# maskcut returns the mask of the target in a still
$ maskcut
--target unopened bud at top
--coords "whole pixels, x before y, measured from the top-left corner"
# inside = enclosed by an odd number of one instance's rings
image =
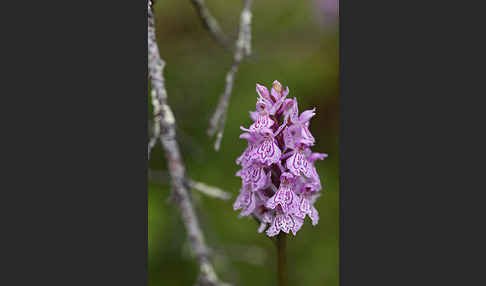
[[[274,89],[279,93],[283,92],[282,91],[282,86],[278,81],[274,81],[272,86],[273,86]]]

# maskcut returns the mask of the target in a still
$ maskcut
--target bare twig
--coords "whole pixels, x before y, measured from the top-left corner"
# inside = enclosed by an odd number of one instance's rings
[[[155,145],[157,141],[157,137],[152,137],[149,142],[148,145],[148,159],[150,159],[150,155],[151,151]]]
[[[244,7],[241,12],[240,19],[239,33],[233,57],[233,62],[225,78],[226,82],[225,90],[210,121],[209,127],[207,132],[208,136],[212,136],[217,132],[215,143],[215,150],[218,151],[220,147],[226,120],[229,101],[233,87],[236,73],[240,63],[245,56],[249,56],[251,52],[251,17],[252,19],[251,8],[252,0],[244,0]]]
[[[186,176],[185,182],[189,187],[200,192],[205,195],[216,198],[224,200],[228,200],[231,198],[231,194],[228,192],[214,186],[208,185],[202,182],[195,181],[187,177]],[[170,177],[168,173],[161,171],[157,171],[149,170],[148,174],[150,179],[154,179],[160,183],[165,183],[169,181]]]
[[[160,131],[161,115],[160,106],[156,93],[155,89],[152,89],[151,94],[153,109],[154,118],[153,129],[153,133],[151,139],[149,140],[148,147],[148,159],[150,159],[150,154],[157,141],[160,136]],[[165,89],[164,87],[164,91],[165,93]]]
[[[152,99],[160,112],[156,116],[160,121],[160,139],[165,152],[171,179],[172,190],[174,201],[178,207],[190,242],[200,266],[199,285],[217,286],[226,285],[217,278],[213,267],[209,259],[209,250],[206,244],[196,215],[189,196],[185,181],[185,168],[177,141],[175,135],[175,119],[171,110],[167,102],[167,94],[163,76],[164,62],[160,57],[155,35],[154,17],[150,0],[148,2],[148,61],[149,77],[154,91]]]
[[[230,40],[222,30],[219,24],[215,18],[211,14],[205,4],[204,0],[191,0],[202,22],[204,27],[208,30],[212,38],[226,49],[229,50],[231,49],[230,44]]]
[[[231,194],[216,187],[208,185],[204,183],[195,181],[188,179],[187,183],[188,182],[189,186],[197,190],[206,195],[224,200],[228,200],[231,198]]]

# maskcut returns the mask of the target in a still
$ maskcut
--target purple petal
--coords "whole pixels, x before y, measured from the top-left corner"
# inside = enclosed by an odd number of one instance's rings
[[[301,123],[308,122],[315,114],[315,108],[311,109],[313,110],[307,110],[303,112],[302,113],[299,118],[299,120]]]
[[[306,194],[311,194],[315,193],[320,190],[320,184],[314,181],[310,182],[312,183],[306,183],[301,186],[301,193]]]
[[[276,194],[274,194],[271,198],[267,200],[265,206],[270,209],[275,209],[279,204],[284,214],[286,214],[293,211],[296,199],[294,193],[288,186],[284,186],[279,189]]]
[[[283,96],[281,97],[286,97],[288,95],[289,91],[288,85],[285,90],[283,92]]]
[[[268,89],[264,86],[259,84],[256,84],[256,90],[259,95],[260,96],[268,100],[272,100],[270,98]]]
[[[319,153],[315,152],[317,153],[313,153],[308,157],[308,161],[312,163],[316,161],[317,160],[322,160],[328,157],[328,154],[323,153]]]
[[[311,171],[310,176],[307,176],[313,181],[312,183],[314,186],[316,190],[320,190],[322,187],[321,185],[319,176],[315,167],[311,163]]]
[[[255,162],[255,163],[246,166],[244,165],[243,169],[237,172],[237,176],[241,176],[244,185],[250,186],[253,191],[256,191],[267,187],[270,180],[271,173],[269,171],[268,175],[261,164]]]
[[[293,102],[294,100],[290,114],[291,121],[294,123],[297,123],[298,119],[298,105],[297,100],[294,96]]]
[[[286,165],[287,167],[293,174],[298,176],[300,167],[298,164],[298,152],[293,152],[293,154],[288,160],[287,158]]]
[[[246,216],[250,214],[253,210],[255,207],[255,201],[253,193],[246,187],[244,187],[235,201],[233,205],[233,209],[235,210],[242,209],[243,207],[243,211],[239,214],[242,216]]]
[[[272,100],[275,102],[279,101],[282,96],[282,85],[276,80],[275,80],[272,85],[271,92]]]
[[[307,160],[304,155],[302,151],[298,150],[300,151],[293,152],[295,153],[288,159],[287,158],[286,164],[287,168],[295,175],[297,176],[302,172],[305,176],[310,177],[312,173],[312,169],[311,165]]]
[[[284,119],[284,122],[279,127],[275,133],[275,137],[276,136],[287,126],[288,120],[289,119]]]
[[[258,117],[259,112],[254,111],[250,111],[249,114],[250,114],[250,118],[254,121],[258,120],[257,119],[257,115]]]
[[[246,167],[253,161],[252,157],[255,149],[255,145],[251,143],[249,143],[248,146],[240,157],[237,158],[236,163],[236,164]]]
[[[319,215],[318,212],[314,206],[312,206],[310,217],[312,221],[312,225],[314,226],[318,224],[319,219]]]
[[[271,175],[271,174],[269,171],[266,175],[262,167],[260,175],[257,180],[256,178],[252,185],[253,186],[253,190],[260,190],[266,187],[268,182],[269,182]]]
[[[276,228],[286,233],[290,233],[288,232],[295,227],[295,221],[291,216],[290,214],[277,213],[276,217],[275,218],[275,224]]]
[[[267,225],[267,223],[266,223],[262,221],[262,223],[261,221],[259,227],[257,231],[259,232],[257,233],[260,233],[264,231]]]
[[[278,146],[274,138],[268,137],[258,146],[256,153],[258,154],[260,162],[267,165],[271,165],[271,164],[279,162],[281,154],[281,151]]]
[[[303,126],[301,130],[301,138],[304,140],[301,140],[301,144],[302,143],[309,146],[314,144],[315,140],[310,131],[308,127],[309,126]]]
[[[274,122],[267,114],[259,114],[258,113],[257,118],[253,124],[251,125],[249,129],[253,131],[255,131],[266,128],[269,128],[273,126]]]
[[[242,133],[239,137],[239,138],[249,140],[253,137],[252,136],[250,133],[246,132],[244,133]]]
[[[247,216],[251,214],[254,210],[256,205],[256,200],[255,196],[253,192],[249,191],[249,194],[247,200],[245,201],[246,205],[243,209],[240,214],[240,216]]]
[[[298,231],[299,231],[302,226],[304,222],[305,221],[301,218],[294,216],[290,217],[293,219],[293,227],[291,229],[294,236],[295,236]]]
[[[292,99],[285,99],[279,111],[279,113],[285,114],[284,115],[284,119],[287,119],[289,114],[290,114],[290,111],[292,111],[293,103],[294,105],[294,100]],[[286,94],[285,95],[286,97]]]
[[[308,198],[304,195],[303,195],[300,200],[299,206],[299,210],[304,216],[304,218],[306,214],[309,214],[310,216],[311,210],[311,204]]]
[[[269,112],[269,113],[273,115],[277,113],[280,109],[281,107],[284,103],[286,99],[287,98],[285,98],[288,93],[288,92],[278,98],[271,108]]]
[[[317,198],[321,196],[321,194],[319,193],[315,193],[310,196],[310,200],[311,204],[314,204]]]
[[[267,236],[271,237],[277,235],[280,231],[280,229],[277,229],[276,223],[276,219],[273,219],[273,221],[269,228],[268,228],[266,232]]]
[[[271,224],[273,220],[273,216],[267,211],[268,212],[263,213],[260,224],[258,231],[260,233],[264,231],[267,225],[267,224]]]
[[[242,126],[240,126],[240,129],[243,131],[249,132],[252,131]]]

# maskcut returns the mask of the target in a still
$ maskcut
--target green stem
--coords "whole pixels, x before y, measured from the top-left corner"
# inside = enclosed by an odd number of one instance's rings
[[[286,234],[282,232],[280,232],[277,237],[277,253],[278,251],[277,260],[278,258],[277,264],[278,286],[287,286],[287,279],[286,258]]]

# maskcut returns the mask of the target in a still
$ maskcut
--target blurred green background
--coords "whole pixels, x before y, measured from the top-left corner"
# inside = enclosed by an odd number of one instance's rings
[[[222,188],[233,195],[229,202],[205,196],[192,190],[193,201],[207,242],[214,252],[213,261],[220,278],[235,285],[276,285],[276,252],[274,244],[263,234],[257,233],[257,224],[253,219],[239,217],[232,207],[242,182],[235,174],[238,168],[234,161],[246,147],[246,142],[238,138],[240,125],[247,127],[251,124],[248,111],[255,110],[256,95],[255,82],[269,87],[275,79],[290,89],[289,97],[297,97],[300,111],[316,107],[317,115],[312,119],[310,129],[317,141],[312,151],[329,153],[328,159],[316,163],[323,187],[322,195],[315,204],[320,216],[319,224],[313,228],[308,218],[296,237],[289,235],[287,254],[289,285],[338,285],[339,243],[338,103],[339,83],[338,26],[327,23],[317,1],[257,1],[253,2],[252,41],[253,55],[242,63],[237,74],[228,112],[228,117],[220,151],[216,153],[213,148],[214,138],[208,138],[206,134],[209,119],[224,89],[225,75],[232,62],[232,55],[216,44],[202,26],[194,8],[189,0],[157,1],[154,7],[158,42],[162,58],[166,61],[165,75],[168,94],[177,122],[177,137],[181,146],[188,174],[193,179]],[[149,285],[193,285],[198,275],[197,265],[192,256],[178,210],[168,202],[170,187],[168,183],[166,163],[162,149],[159,143],[152,152],[149,164],[149,223],[148,227]],[[229,0],[206,0],[207,5],[226,33],[235,40],[243,1]],[[152,108],[149,101],[149,127],[152,119]]]

